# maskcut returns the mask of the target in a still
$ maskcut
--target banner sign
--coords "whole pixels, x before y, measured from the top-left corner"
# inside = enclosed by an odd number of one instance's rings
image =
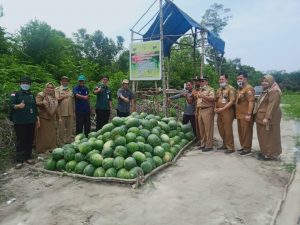
[[[148,41],[146,42],[136,43],[132,43],[130,46],[130,80],[161,80],[161,67],[160,63],[161,51],[161,45],[160,41]]]

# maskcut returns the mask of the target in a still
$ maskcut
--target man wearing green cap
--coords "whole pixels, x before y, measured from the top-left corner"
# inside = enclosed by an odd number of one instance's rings
[[[35,129],[36,126],[39,127],[39,119],[37,115],[37,109],[34,95],[31,93],[30,89],[31,81],[29,77],[23,77],[20,81],[20,90],[12,93],[10,97],[11,119],[14,124],[14,127],[16,135],[16,159],[17,163],[16,168],[18,169],[22,167],[24,161],[29,164],[33,164],[33,161],[31,160],[32,154],[32,148]]]
[[[78,80],[78,86],[77,86],[73,88],[73,92],[75,99],[75,105],[76,125],[76,134],[82,133],[84,130],[84,134],[87,136],[90,132],[91,127],[90,114],[89,92],[89,90],[85,85],[85,83],[86,79],[84,75],[79,75]]]

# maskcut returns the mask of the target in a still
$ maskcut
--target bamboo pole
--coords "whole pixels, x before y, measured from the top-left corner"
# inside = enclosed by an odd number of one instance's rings
[[[163,95],[163,113],[165,117],[167,115],[166,106],[166,99],[167,101],[166,92],[166,83],[164,71],[164,55],[163,38],[163,15],[162,4],[162,0],[160,0],[160,19],[160,33],[161,51],[161,55],[160,59],[161,67],[162,85]]]
[[[202,79],[204,75],[204,57],[205,53],[204,42],[204,30],[202,30],[200,31],[201,39],[201,60],[200,75]]]

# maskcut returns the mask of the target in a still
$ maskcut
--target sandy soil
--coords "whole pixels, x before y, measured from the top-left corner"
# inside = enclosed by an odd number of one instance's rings
[[[174,166],[169,167],[149,180],[145,185],[138,189],[133,189],[127,186],[93,183],[77,180],[67,177],[59,177],[30,171],[29,168],[24,168],[19,171],[13,169],[9,170],[7,175],[1,175],[0,186],[1,195],[8,199],[13,197],[17,200],[8,206],[4,201],[0,205],[0,224],[7,225],[34,225],[39,224],[54,225],[58,224],[87,225],[95,224],[112,225],[163,225],[167,224],[180,225],[197,225],[201,224],[216,225],[235,225],[239,224],[256,225],[270,224],[275,209],[282,196],[283,187],[287,182],[290,175],[284,168],[283,164],[294,162],[296,126],[293,121],[282,121],[282,139],[284,152],[281,161],[267,162],[258,161],[254,156],[241,157],[236,153],[229,155],[217,151],[206,153],[202,153],[193,147],[180,158]],[[256,137],[254,137],[254,151],[259,149]],[[219,140],[218,131],[215,138]],[[239,147],[236,139],[236,146]]]

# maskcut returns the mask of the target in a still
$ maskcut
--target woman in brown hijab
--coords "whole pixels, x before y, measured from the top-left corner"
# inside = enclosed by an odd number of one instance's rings
[[[254,111],[257,128],[257,134],[261,152],[259,155],[259,160],[272,160],[276,159],[282,153],[281,144],[280,126],[281,116],[280,101],[282,93],[278,85],[274,79],[271,75],[265,75],[262,80],[261,84],[263,89],[263,93],[259,98],[255,107]]]
[[[39,116],[40,120],[40,126],[37,130],[36,141],[36,151],[39,153],[43,153],[56,147],[57,138],[56,133],[56,124],[57,120],[61,121],[60,117],[58,113],[58,101],[55,96],[54,88],[55,88],[54,84],[49,82],[45,86],[44,91],[39,93],[36,97],[36,103],[38,107]]]

